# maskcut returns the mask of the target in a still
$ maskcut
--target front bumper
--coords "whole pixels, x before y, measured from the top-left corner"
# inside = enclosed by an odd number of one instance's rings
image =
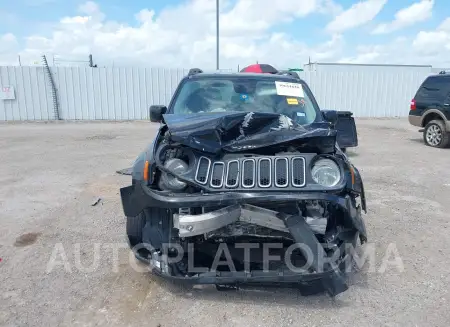
[[[135,216],[142,212],[143,208],[152,207],[165,208],[172,209],[188,207],[200,207],[227,206],[239,204],[278,203],[286,203],[305,200],[322,200],[332,202],[351,212],[353,216],[355,209],[349,202],[350,198],[346,196],[340,196],[335,194],[322,192],[306,192],[302,191],[296,192],[226,192],[222,193],[184,194],[169,193],[153,190],[138,183],[127,187],[120,189],[122,204],[124,212],[126,216]]]
[[[341,208],[350,224],[359,232],[360,236],[363,241],[367,240],[367,235],[365,225],[361,217],[360,209],[356,207],[348,195],[342,196],[330,193],[320,192],[256,192],[252,193],[234,192],[189,195],[179,194],[170,194],[145,188],[139,183],[126,187],[120,189],[122,204],[125,216],[132,217],[136,216],[142,212],[144,208],[151,207],[173,209],[191,207],[210,207],[240,205],[257,205],[262,203],[267,204],[279,204],[309,200],[321,200],[333,203]]]
[[[175,276],[165,273],[160,268],[152,267],[151,272],[155,275],[170,281],[183,283],[187,285],[213,285],[220,286],[224,285],[238,288],[241,286],[258,286],[297,287],[306,292],[313,294],[325,291],[331,296],[335,296],[346,291],[348,287],[345,281],[345,277],[340,269],[332,269],[325,272],[317,273],[296,273],[288,270],[284,271],[262,271],[240,272],[205,272],[193,277],[185,277]],[[148,264],[148,260],[142,258],[137,255],[138,259]]]
[[[187,195],[169,194],[152,190],[139,184],[120,189],[125,216],[135,216],[147,207],[155,207],[173,209],[187,207],[227,207],[228,213],[219,214],[211,219],[211,221],[225,219],[221,223],[225,224],[242,216],[244,211],[251,211],[254,204],[279,204],[309,200],[322,200],[330,202],[339,207],[344,214],[345,225],[353,230],[349,238],[354,244],[358,235],[364,242],[367,238],[365,226],[361,216],[360,208],[356,206],[349,195],[342,196],[321,192],[306,192],[290,193],[280,192],[250,193],[234,192],[194,195]],[[297,272],[288,270],[236,272],[223,272],[211,271],[191,276],[182,276],[170,273],[167,269],[162,269],[156,265],[152,265],[152,269],[155,274],[171,280],[179,280],[194,284],[234,285],[243,284],[295,284],[300,285],[318,283],[329,295],[334,296],[348,289],[342,271],[338,268],[344,258],[332,263],[327,261],[325,251],[312,230],[303,217],[296,215],[289,215],[282,213],[277,213],[275,218],[279,221],[270,228],[286,230],[292,237],[295,243],[304,245],[310,250],[308,254],[312,260],[311,267],[313,272]],[[189,237],[191,228],[180,228],[180,234],[185,233],[183,237]],[[139,252],[135,252],[139,260],[147,260],[139,256]],[[209,219],[207,215],[201,215],[201,219]],[[174,224],[178,223],[174,214]],[[204,225],[205,220],[200,225]]]
[[[306,245],[310,249],[313,260],[311,266],[314,270],[313,272],[306,270],[297,271],[284,268],[273,270],[227,271],[207,271],[188,276],[174,273],[174,268],[169,269],[170,264],[166,261],[167,257],[156,255],[150,259],[142,257],[138,251],[134,251],[137,259],[148,264],[151,269],[152,273],[162,278],[176,282],[181,282],[189,285],[206,284],[214,284],[217,286],[231,286],[235,288],[252,285],[265,286],[298,287],[303,294],[323,292],[327,292],[330,296],[334,296],[347,290],[348,288],[344,272],[346,267],[351,263],[351,253],[346,253],[344,256],[333,262],[328,261],[321,245],[306,224],[303,218],[295,216],[282,217],[285,224],[298,244]],[[358,233],[354,232],[353,236],[352,245],[355,246]]]

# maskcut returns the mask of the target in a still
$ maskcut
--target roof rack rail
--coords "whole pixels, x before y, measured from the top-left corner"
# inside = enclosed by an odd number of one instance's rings
[[[291,71],[280,71],[276,74],[281,75],[287,75],[293,77],[297,79],[300,79],[300,77],[297,72]]]
[[[196,74],[203,73],[203,71],[201,69],[197,68],[191,68],[188,73],[188,76],[191,76]]]

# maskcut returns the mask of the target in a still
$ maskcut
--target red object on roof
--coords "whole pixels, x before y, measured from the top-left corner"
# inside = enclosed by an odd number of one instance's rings
[[[250,65],[242,69],[240,72],[257,73],[275,74],[279,71],[272,66],[267,64],[252,64],[254,65]]]

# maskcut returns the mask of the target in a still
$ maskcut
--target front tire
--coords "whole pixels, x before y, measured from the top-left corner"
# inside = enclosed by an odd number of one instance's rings
[[[437,148],[447,148],[450,144],[450,134],[446,131],[444,122],[441,120],[431,120],[425,127],[423,134],[423,138],[426,145]]]

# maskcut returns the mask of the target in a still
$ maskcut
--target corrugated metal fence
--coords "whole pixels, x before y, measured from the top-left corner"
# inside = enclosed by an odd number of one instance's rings
[[[148,107],[152,104],[168,104],[172,94],[181,78],[187,74],[188,69],[131,68],[52,67],[52,71],[57,89],[61,119],[93,120],[97,119],[112,120],[131,120],[148,119]],[[300,76],[307,81],[314,93],[322,109],[331,109],[352,111],[356,117],[394,117],[407,115],[410,101],[418,87],[428,74],[421,71],[412,71],[397,73],[385,71],[375,72],[302,72]],[[54,116],[51,87],[43,67],[0,67],[0,87],[13,87],[15,91],[15,100],[0,100],[0,120],[6,121],[15,120],[53,120]]]

